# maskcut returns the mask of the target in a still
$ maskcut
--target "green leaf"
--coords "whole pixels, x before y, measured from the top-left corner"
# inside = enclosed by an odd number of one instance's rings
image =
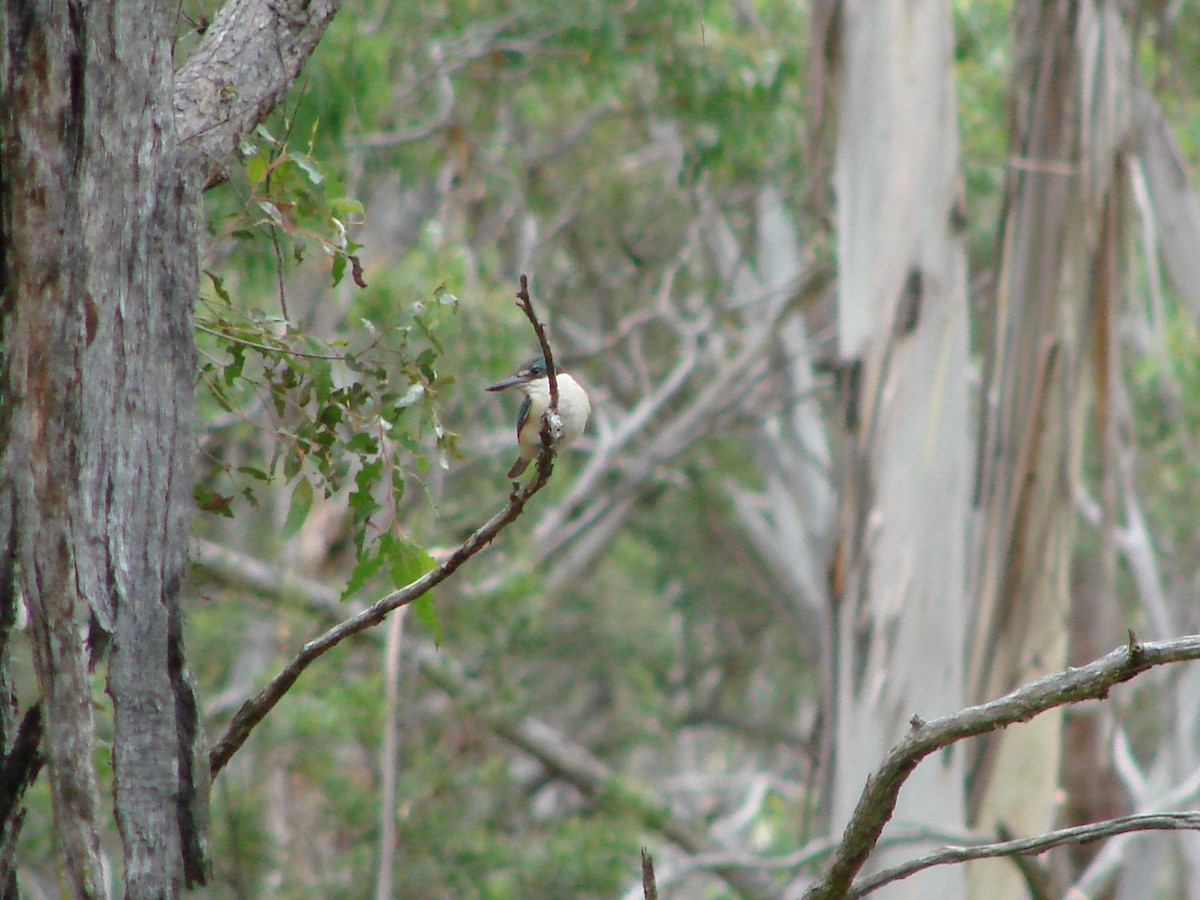
[[[380,504],[375,500],[372,488],[379,478],[381,473],[383,464],[382,460],[377,460],[364,464],[356,474],[354,479],[356,488],[348,497],[348,504],[354,512],[355,523],[363,523],[375,512],[380,508]]]
[[[231,344],[229,349],[231,360],[223,369],[223,374],[226,384],[232,385],[236,379],[241,376],[244,368],[246,347],[241,344]]]
[[[378,438],[373,434],[366,432],[356,432],[346,444],[346,449],[351,452],[364,455],[372,455],[378,453],[379,449],[379,445]]]
[[[284,540],[288,540],[296,534],[307,518],[313,502],[313,487],[307,478],[302,478],[297,484],[293,492],[290,508],[281,535]]]
[[[432,350],[427,348],[420,353],[416,360],[416,364],[430,383],[437,381],[436,373],[433,367],[438,355],[441,351],[439,346],[437,351]],[[427,335],[433,343],[437,346],[436,342],[427,332]],[[422,330],[425,330],[422,325]]]
[[[443,636],[443,632],[436,608],[432,600],[432,591],[427,591],[411,603],[413,614],[417,620],[430,634],[436,647],[439,647]]]
[[[411,541],[403,538],[392,538],[384,542],[381,538],[381,543],[390,553],[390,572],[394,585],[399,588],[411,583],[436,565],[433,559],[420,547]]]
[[[340,599],[344,600],[359,591],[366,583],[370,579],[376,575],[386,562],[383,554],[379,552],[378,548],[374,548],[360,555],[342,592]]]
[[[237,471],[250,476],[255,479],[265,482],[269,482],[272,478],[268,473],[261,469],[256,467],[247,465],[239,467]]]
[[[312,184],[319,185],[324,181],[325,177],[311,158],[302,153],[292,153],[291,158],[307,175]]]
[[[266,200],[259,200],[258,205],[270,218],[275,224],[282,225],[284,221],[282,214],[275,204]]]
[[[363,204],[356,199],[348,197],[330,199],[327,203],[328,208],[333,215],[343,218],[348,218],[352,216],[365,216],[365,210]]]
[[[343,412],[340,406],[330,404],[323,407],[320,411],[318,417],[318,421],[327,428],[331,428],[342,422],[343,418]]]
[[[224,279],[209,270],[205,270],[204,274],[208,276],[212,283],[214,291],[221,300],[228,304],[232,304],[232,299],[224,284]]]
[[[255,188],[262,183],[265,178],[268,165],[268,161],[264,154],[258,153],[248,160],[246,164],[247,177],[252,188]]]

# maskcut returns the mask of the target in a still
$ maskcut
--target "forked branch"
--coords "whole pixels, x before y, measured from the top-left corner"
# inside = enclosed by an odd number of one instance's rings
[[[912,730],[891,750],[869,779],[828,868],[804,895],[805,900],[830,900],[861,895],[867,882],[851,884],[878,842],[883,829],[892,814],[903,783],[923,758],[960,740],[1028,720],[1052,708],[1089,699],[1104,700],[1113,687],[1157,666],[1200,658],[1200,634],[1169,641],[1141,643],[1131,631],[1129,643],[1088,664],[1039,679],[1000,698],[929,722],[914,717]]]
[[[1200,830],[1200,812],[1164,812],[1162,813],[1134,814],[1062,829],[1032,837],[968,846],[948,846],[922,857],[902,863],[856,881],[846,897],[853,898],[863,897],[887,884],[906,878],[922,870],[936,866],[988,858],[1036,855],[1067,844],[1080,844],[1135,831],[1172,830]]]

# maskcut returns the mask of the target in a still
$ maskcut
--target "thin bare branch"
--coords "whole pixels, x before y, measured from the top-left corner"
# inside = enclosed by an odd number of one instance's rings
[[[558,390],[556,369],[551,348],[544,328],[535,315],[528,290],[528,277],[522,273],[519,277],[520,288],[517,294],[517,305],[528,318],[538,339],[545,362],[550,391],[550,402],[549,411],[557,410],[558,402]],[[548,443],[543,433],[543,444]]]
[[[643,891],[645,900],[657,900],[658,896],[652,857],[650,853],[643,847],[641,851],[642,875]]]
[[[1035,855],[1063,845],[1083,843],[1134,831],[1169,830],[1200,830],[1200,812],[1183,812],[1128,815],[1099,822],[1066,828],[1033,837],[996,842],[975,846],[961,846],[947,847],[930,854],[890,868],[856,882],[846,896],[850,898],[862,897],[884,886],[931,867],[986,858]]]
[[[805,893],[805,900],[831,900],[848,896],[853,880],[879,841],[880,834],[892,814],[901,786],[923,758],[957,741],[1030,719],[1050,709],[1085,700],[1106,698],[1111,688],[1157,666],[1200,658],[1200,634],[1169,641],[1141,643],[1132,634],[1130,643],[1085,666],[1047,676],[995,700],[928,722],[915,718],[912,730],[895,746],[869,778],[832,861],[819,880]]]

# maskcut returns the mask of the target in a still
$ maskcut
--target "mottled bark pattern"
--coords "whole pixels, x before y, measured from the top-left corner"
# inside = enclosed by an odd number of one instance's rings
[[[57,844],[64,863],[63,885],[79,898],[104,896],[98,837],[98,790],[93,766],[94,736],[85,639],[88,609],[76,571],[76,529],[85,536],[85,509],[79,483],[83,398],[80,390],[87,339],[81,305],[85,296],[86,246],[82,230],[83,58],[81,11],[66,4],[8,3],[4,23],[3,172],[4,363],[0,431],[6,435],[2,510],[8,514],[22,590],[31,613],[30,623],[46,721],[44,743],[48,760]]]
[[[171,39],[178,20],[177,3],[0,0],[0,439],[0,777],[23,792],[42,755],[25,752],[32,730],[13,731],[18,709],[5,668],[7,642],[21,593],[29,610],[58,843],[64,889],[76,898],[105,896],[98,837],[99,806],[90,671],[100,647],[111,643],[107,685],[114,707],[113,766],[116,817],[123,843],[126,897],[169,897],[205,878],[209,770],[194,689],[186,666],[179,601],[191,504],[194,352],[189,315],[198,289],[198,233],[194,218],[200,186],[220,179],[240,140],[284,96],[340,3],[334,0],[228,0],[177,78],[172,77]],[[20,824],[19,796],[0,806],[0,880],[9,869],[11,838]]]
[[[175,12],[171,4],[15,2],[6,8],[4,74],[4,333],[3,412],[0,432],[7,432],[2,505],[14,522],[18,582],[28,604],[37,672],[44,702],[46,751],[64,877],[75,897],[105,896],[97,840],[99,796],[96,785],[88,636],[112,638],[108,682],[115,715],[113,750],[115,809],[123,841],[127,897],[174,897],[183,883],[203,880],[207,770],[200,746],[195,699],[184,667],[178,606],[190,512],[194,357],[189,318],[198,280],[194,211],[197,194],[178,158],[173,124],[170,34]]]

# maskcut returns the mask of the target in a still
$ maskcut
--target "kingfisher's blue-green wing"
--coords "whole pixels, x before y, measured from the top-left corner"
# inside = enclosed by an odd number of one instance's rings
[[[528,396],[524,396],[519,409],[516,426],[517,435],[519,440],[522,431],[527,421],[531,405],[531,398]]]

